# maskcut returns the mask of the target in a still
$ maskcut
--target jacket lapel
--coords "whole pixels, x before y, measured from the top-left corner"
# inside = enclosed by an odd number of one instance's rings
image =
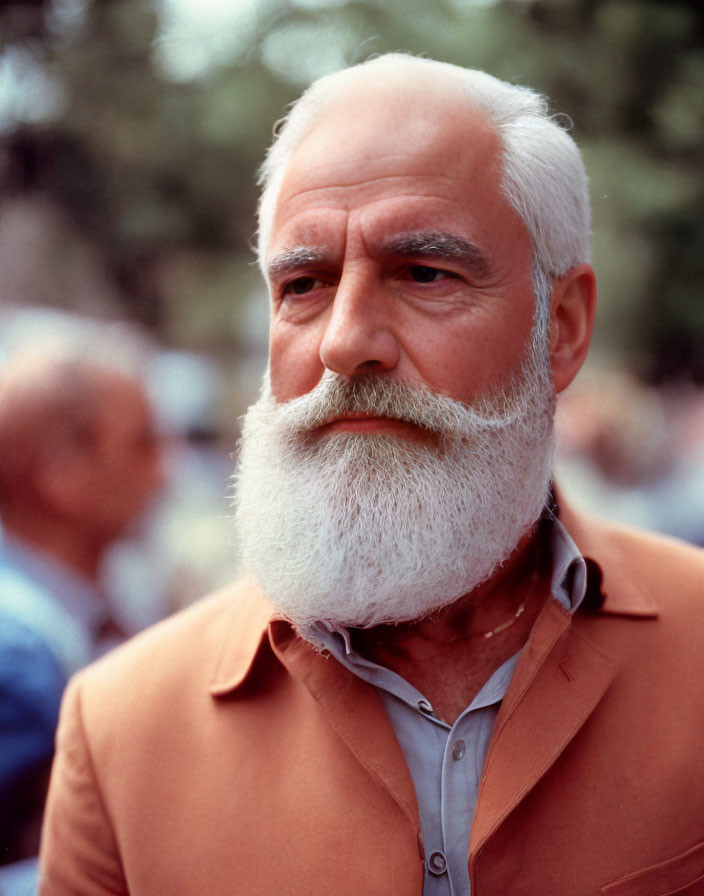
[[[549,600],[543,609],[519,662],[498,716],[483,771],[472,830],[470,849],[470,866],[486,841],[509,814],[543,776],[589,717],[615,675],[616,669],[609,659],[586,638],[572,629],[569,615],[555,600]]]
[[[413,782],[401,749],[390,722],[373,688],[355,676],[336,661],[297,635],[290,622],[281,617],[253,583],[245,581],[228,590],[227,598],[232,607],[209,690],[214,698],[233,696],[246,684],[253,685],[257,679],[257,664],[268,655],[272,661],[282,663],[294,677],[304,685],[322,709],[328,722],[360,763],[392,797],[412,824],[413,836],[421,842],[418,812]]]
[[[363,767],[385,788],[405,814],[412,826],[414,836],[418,837],[420,828],[414,785],[402,751],[389,720],[373,687],[355,676],[325,652],[320,652],[294,632],[288,622],[272,622],[272,644],[281,661],[305,686],[323,710],[329,723]]]
[[[617,672],[617,663],[573,625],[570,615],[555,600],[547,600],[522,654],[496,721],[483,771],[472,830],[470,849],[470,868],[485,842],[549,769],[595,709]],[[619,529],[601,521],[587,519],[575,512],[560,498],[560,519],[584,557],[595,561],[602,574],[601,590],[604,601],[598,614],[650,618],[658,615],[657,608],[650,597],[636,587],[630,574],[633,556],[620,548]]]

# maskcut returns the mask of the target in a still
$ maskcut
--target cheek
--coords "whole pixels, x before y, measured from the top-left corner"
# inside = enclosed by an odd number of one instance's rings
[[[408,346],[408,354],[418,375],[430,388],[470,404],[481,395],[504,385],[509,377],[518,370],[524,358],[532,325],[532,311],[504,321],[485,322],[481,325],[475,320],[465,326],[457,325],[440,333],[433,333],[431,328],[425,329],[424,338],[416,342],[415,348]]]
[[[323,373],[323,367],[319,353],[320,339],[314,327],[297,327],[286,323],[272,324],[269,343],[269,366],[272,392],[274,399],[280,402],[289,400],[311,391],[318,383]]]

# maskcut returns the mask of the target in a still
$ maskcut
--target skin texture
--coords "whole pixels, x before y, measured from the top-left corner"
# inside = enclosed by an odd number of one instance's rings
[[[534,315],[532,243],[524,225],[502,194],[499,140],[483,113],[430,86],[421,96],[397,91],[382,96],[363,84],[347,92],[317,123],[292,154],[278,199],[267,260],[271,296],[270,369],[273,397],[284,402],[312,390],[326,369],[347,377],[371,374],[414,382],[468,403],[507,382],[523,361]],[[374,628],[359,634],[360,650],[399,672],[426,694],[441,717],[452,722],[492,672],[525,642],[547,588],[533,587],[526,613],[503,633],[468,650],[463,640],[510,620],[525,597],[535,546],[534,532],[529,532],[495,578],[432,617],[409,625]],[[571,381],[586,355],[593,321],[595,289],[592,267],[583,263],[552,283],[550,344],[553,384],[558,392]],[[318,431],[321,438],[342,431],[382,432],[400,438],[424,438],[407,423],[355,416],[332,421]]]

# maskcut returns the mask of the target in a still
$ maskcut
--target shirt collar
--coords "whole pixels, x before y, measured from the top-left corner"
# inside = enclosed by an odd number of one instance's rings
[[[568,532],[557,517],[550,511],[546,511],[545,515],[550,525],[550,544],[553,562],[551,589],[552,597],[565,608],[572,615],[583,602],[587,589],[587,567],[585,560]]]

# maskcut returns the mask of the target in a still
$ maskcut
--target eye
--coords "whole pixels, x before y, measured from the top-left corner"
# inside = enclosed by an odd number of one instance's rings
[[[284,286],[283,291],[284,296],[292,294],[298,296],[305,295],[315,289],[322,285],[322,281],[316,277],[310,276],[301,276],[291,281]]]
[[[432,283],[443,279],[457,277],[453,273],[441,269],[423,265],[413,265],[409,270],[409,276],[414,282],[421,283]]]

